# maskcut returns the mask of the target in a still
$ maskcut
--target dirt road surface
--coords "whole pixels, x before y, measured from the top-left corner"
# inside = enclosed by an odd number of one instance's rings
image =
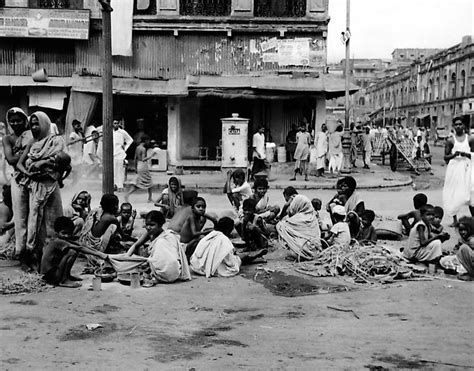
[[[235,278],[195,278],[190,282],[135,289],[116,283],[102,283],[102,292],[90,290],[92,275],[84,276],[83,288],[77,289],[53,288],[38,294],[0,296],[0,368],[4,370],[98,369],[125,370],[230,370],[239,369],[262,370],[383,370],[402,369],[455,370],[474,369],[474,353],[472,349],[474,334],[474,283],[441,277],[419,282],[401,282],[377,287],[357,286],[338,278],[322,279],[298,274],[284,256],[284,252],[278,249],[269,255],[267,264],[248,266]],[[367,205],[383,216],[394,216],[411,208],[411,198],[418,190],[404,189],[393,191],[361,191]],[[431,178],[426,175],[416,178],[417,187],[424,188],[432,204],[441,205],[440,167]],[[208,202],[208,210],[223,211],[226,201],[223,195],[204,195]],[[305,191],[301,193],[327,201],[333,191]],[[0,268],[2,276],[14,274],[17,268]],[[271,191],[271,199],[281,200],[281,191]],[[132,202],[138,203],[145,195],[132,195]],[[87,330],[86,324],[101,324],[96,330]],[[74,189],[66,189],[64,200],[71,197]],[[454,244],[455,235],[447,244]],[[99,191],[94,191],[94,197],[98,198]]]

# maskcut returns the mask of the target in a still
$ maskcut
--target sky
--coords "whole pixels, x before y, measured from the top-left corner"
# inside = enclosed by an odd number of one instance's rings
[[[351,32],[350,53],[351,58],[377,58],[390,59],[392,51],[397,48],[448,48],[461,42],[462,36],[467,35],[474,35],[474,0],[351,0],[350,28]],[[329,0],[329,14],[331,18],[328,33],[328,63],[338,62],[345,57],[345,48],[340,39],[341,33],[346,27],[346,0]]]

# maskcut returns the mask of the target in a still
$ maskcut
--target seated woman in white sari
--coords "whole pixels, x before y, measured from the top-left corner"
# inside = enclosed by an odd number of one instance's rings
[[[165,218],[161,212],[153,210],[146,215],[146,226],[148,238],[152,241],[149,246],[148,251],[149,255],[148,260],[152,273],[153,280],[148,286],[161,282],[170,283],[180,280],[185,281],[191,279],[189,267],[184,250],[184,246],[180,242],[180,235],[173,231],[169,230],[164,231],[162,227],[165,222]],[[136,242],[128,251],[127,255],[131,256],[138,245]]]
[[[299,260],[310,260],[314,259],[315,255],[321,248],[320,232],[318,219],[310,200],[305,195],[296,195],[288,208],[288,216],[286,217],[276,225],[280,243],[291,251],[291,255]]]
[[[214,230],[200,240],[190,260],[190,267],[192,271],[199,275],[204,275],[208,278],[212,276],[223,277],[229,277],[237,275],[239,273],[241,265],[249,262],[266,254],[268,250],[264,249],[247,253],[236,254],[234,247],[229,237],[234,227],[234,223],[232,219],[228,217],[223,217],[218,221]]]

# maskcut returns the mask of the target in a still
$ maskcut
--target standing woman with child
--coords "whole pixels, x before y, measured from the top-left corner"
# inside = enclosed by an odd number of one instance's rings
[[[63,211],[60,190],[60,184],[63,174],[57,170],[57,156],[64,152],[65,146],[63,137],[51,134],[51,122],[48,116],[43,112],[37,111],[30,116],[29,125],[33,138],[18,162],[18,170],[22,172],[24,176],[21,181],[22,185],[27,187],[29,194],[29,204],[26,246],[27,252],[31,257],[30,267],[37,269],[41,258],[41,253],[46,238],[54,235],[54,222],[58,217],[63,215]]]
[[[474,138],[470,138],[461,117],[454,117],[453,122],[454,134],[446,140],[444,159],[447,165],[443,193],[443,207],[447,215],[452,216],[455,224],[457,221],[457,215],[463,205],[468,205],[470,209],[471,215],[474,215],[474,198],[472,195],[472,187],[474,184],[472,181],[472,169],[471,152],[474,152]]]

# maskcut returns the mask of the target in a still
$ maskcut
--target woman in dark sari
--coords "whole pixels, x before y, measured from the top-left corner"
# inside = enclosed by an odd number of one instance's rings
[[[338,180],[336,184],[337,193],[328,204],[327,211],[331,214],[331,204],[338,204],[344,206],[346,210],[348,223],[352,238],[356,237],[360,228],[360,216],[365,210],[365,203],[357,191],[357,183],[355,179],[349,175]]]

